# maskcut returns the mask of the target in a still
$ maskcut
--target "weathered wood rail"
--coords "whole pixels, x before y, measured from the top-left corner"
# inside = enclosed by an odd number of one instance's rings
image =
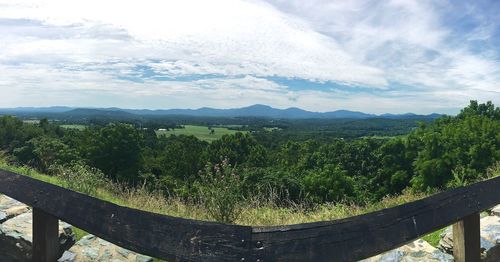
[[[34,213],[33,261],[55,261],[58,218],[110,242],[139,253],[172,261],[354,261],[372,256],[401,246],[429,233],[454,223],[454,254],[456,261],[480,261],[479,234],[479,212],[500,203],[500,177],[495,178],[468,186],[440,193],[424,199],[367,214],[331,221],[267,227],[242,226],[192,220],[156,214],[120,206],[47,183],[22,175],[0,170],[0,192],[33,207]]]

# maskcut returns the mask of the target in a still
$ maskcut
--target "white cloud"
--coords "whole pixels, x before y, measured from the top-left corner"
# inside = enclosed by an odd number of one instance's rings
[[[409,0],[377,1],[356,0],[352,1],[305,1],[295,0],[289,1],[271,0],[277,7],[311,22],[314,28],[337,40],[339,44],[360,63],[383,70],[388,81],[418,86],[432,90],[451,89],[481,90],[495,92],[500,91],[500,66],[495,53],[488,57],[481,54],[476,54],[466,51],[469,43],[463,42],[460,46],[456,46],[456,39],[462,38],[444,25],[443,13],[454,8],[453,3]],[[472,32],[470,37],[485,39],[490,38],[492,24],[482,25]],[[476,91],[471,98],[481,95]],[[491,98],[498,100],[499,96]]]
[[[160,108],[213,106],[226,108],[259,103],[282,107],[297,106],[311,110],[325,111],[343,108],[377,113],[408,111],[419,112],[444,111],[464,106],[469,99],[491,100],[500,104],[500,67],[497,50],[487,50],[476,53],[469,51],[468,41],[482,41],[489,38],[498,24],[486,21],[462,39],[466,42],[457,41],[456,33],[443,23],[443,12],[452,8],[451,3],[422,1],[371,1],[367,0],[333,1],[270,0],[266,2],[254,0],[177,1],[59,0],[30,1],[22,0],[0,0],[0,89],[3,99],[0,106],[41,105],[59,104],[89,106],[150,107]],[[270,80],[269,75],[325,83],[325,90],[294,90]],[[346,90],[328,89],[329,83],[342,84]],[[371,91],[355,91],[358,86]],[[170,81],[160,81],[157,77],[166,78]],[[475,15],[477,21],[485,18]]]
[[[114,106],[132,108],[143,108],[146,100],[149,108],[197,108],[205,106],[221,108],[228,108],[246,106],[257,103],[268,104],[281,108],[285,108],[298,105],[302,108],[315,111],[327,111],[346,108],[354,110],[377,113],[393,112],[394,113],[409,112],[430,113],[435,111],[447,112],[458,104],[466,104],[471,94],[458,91],[413,93],[394,91],[385,96],[373,94],[359,94],[352,97],[349,92],[304,90],[292,91],[269,80],[248,76],[236,78],[221,77],[188,81],[158,81],[148,80],[138,83],[117,79],[112,75],[98,71],[85,71],[71,72],[37,64],[28,66],[19,67],[11,66],[0,66],[0,73],[4,82],[0,82],[0,90],[3,106],[11,107],[18,106],[47,106],[56,105],[110,107]],[[427,100],[416,99],[419,95],[429,96]],[[18,88],[15,83],[24,83]],[[487,95],[479,98],[487,99]]]
[[[228,75],[251,74],[262,76],[277,75],[287,77],[296,77],[318,81],[333,81],[384,88],[387,83],[382,71],[356,62],[331,39],[311,30],[305,23],[284,15],[270,6],[259,2],[226,0],[208,1],[189,1],[45,1],[33,8],[6,7],[0,11],[0,17],[20,19],[36,19],[48,26],[69,27],[76,27],[80,30],[94,32],[61,39],[20,39],[27,42],[23,46],[15,45],[16,52],[11,52],[11,56],[20,54],[37,56],[50,54],[64,56],[74,60],[91,60],[108,58],[151,59],[178,61],[177,66],[182,71],[191,72],[195,66],[204,73],[223,73]],[[95,38],[103,27],[108,29],[110,25],[128,33],[133,40]]]

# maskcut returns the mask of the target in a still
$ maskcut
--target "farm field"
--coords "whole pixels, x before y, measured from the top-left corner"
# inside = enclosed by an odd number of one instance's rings
[[[87,127],[84,125],[73,124],[69,124],[67,125],[61,125],[62,128],[69,129],[74,129],[83,130]]]
[[[231,130],[225,127],[214,127],[210,128],[215,131],[212,133],[208,126],[185,125],[184,128],[173,129],[167,130],[157,130],[156,133],[158,136],[165,135],[169,136],[172,135],[192,135],[203,141],[210,142],[219,139],[224,135],[229,134],[233,134],[239,132],[247,132],[245,131]]]
[[[31,124],[37,124],[41,121],[34,119],[27,119],[22,121],[24,122],[22,123]]]
[[[275,127],[265,127],[262,129],[268,132],[277,131],[283,130],[281,129],[283,128]]]

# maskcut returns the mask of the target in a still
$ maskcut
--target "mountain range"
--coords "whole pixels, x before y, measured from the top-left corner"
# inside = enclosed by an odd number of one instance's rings
[[[49,107],[28,107],[8,108],[0,109],[0,114],[58,114],[88,116],[96,115],[119,116],[138,116],[167,116],[172,115],[187,116],[210,117],[262,117],[282,119],[306,119],[310,118],[319,119],[338,119],[345,118],[356,119],[379,118],[401,119],[402,118],[439,118],[441,114],[420,115],[411,113],[399,114],[383,114],[379,115],[347,110],[339,110],[328,112],[313,112],[294,107],[285,109],[279,109],[264,105],[257,104],[251,106],[239,108],[227,109],[218,109],[205,107],[197,109],[162,109],[158,110],[140,109],[104,108],[80,108],[59,106]]]

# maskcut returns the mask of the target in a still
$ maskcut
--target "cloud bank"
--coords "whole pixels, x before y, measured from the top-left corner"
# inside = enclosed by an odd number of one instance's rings
[[[487,100],[500,103],[500,50],[500,30],[497,16],[500,6],[496,1],[459,2],[395,1],[254,1],[232,0],[198,1],[111,1],[0,1],[0,91],[3,98],[0,107],[61,105],[84,106],[112,106],[142,108],[192,108],[206,106],[225,108],[260,103],[283,108],[293,106],[316,111],[325,111],[343,108],[375,113],[410,111],[420,113],[439,112],[452,113],[472,99]]]

